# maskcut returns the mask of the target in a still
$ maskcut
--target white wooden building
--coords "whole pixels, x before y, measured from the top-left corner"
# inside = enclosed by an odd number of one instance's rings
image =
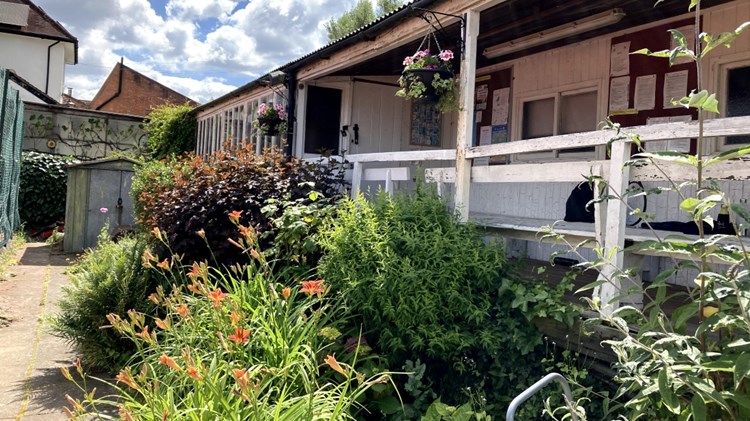
[[[672,48],[668,28],[679,28],[691,37],[694,19],[686,1],[665,2],[656,7],[637,0],[566,1],[417,0],[344,38],[277,69],[285,75],[285,85],[277,84],[278,78],[268,75],[197,109],[199,128],[197,152],[204,155],[220,148],[223,142],[258,142],[259,149],[279,140],[252,138],[250,127],[258,102],[287,100],[295,120],[288,134],[289,151],[298,156],[313,159],[321,148],[333,150],[352,163],[353,192],[379,183],[408,189],[420,164],[464,218],[471,218],[514,240],[510,245],[512,252],[534,259],[546,260],[556,246],[537,242],[539,227],[564,218],[566,198],[585,174],[598,173],[608,179],[614,189],[625,189],[631,180],[641,181],[648,187],[667,182],[649,168],[630,171],[621,167],[631,152],[631,144],[616,143],[609,159],[606,146],[613,133],[596,130],[607,117],[640,134],[648,149],[677,148],[694,154],[697,134],[696,112],[673,106],[671,100],[699,86],[695,66],[684,62],[670,67],[664,59],[627,54],[641,48],[660,50]],[[729,48],[717,48],[704,63],[700,86],[718,95],[722,115],[706,125],[710,137],[702,150],[710,155],[749,141],[750,137],[728,135],[750,134],[750,107],[750,33],[744,33]],[[442,47],[464,52],[454,63],[461,86],[461,112],[439,115],[395,96],[403,58],[414,53],[430,27],[424,17],[443,30],[438,34]],[[622,248],[625,242],[652,238],[647,230],[626,227],[626,208],[611,201],[599,210],[596,224],[570,223],[558,227],[573,240],[593,238],[608,248]],[[750,1],[742,0],[705,2],[700,30],[710,33],[733,31],[750,17]],[[720,179],[733,202],[745,203],[750,195],[750,164],[737,160],[712,175]],[[679,211],[677,194],[650,196],[647,210],[658,221],[686,221],[689,215]],[[634,265],[646,281],[672,262],[659,257],[626,256],[620,252],[613,258],[616,266]],[[690,286],[690,274],[684,274],[673,282]],[[616,292],[606,286],[598,293],[606,299]]]

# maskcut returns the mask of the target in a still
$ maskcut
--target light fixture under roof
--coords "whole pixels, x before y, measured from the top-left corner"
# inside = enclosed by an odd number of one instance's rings
[[[586,32],[604,27],[618,22],[626,15],[624,11],[618,7],[609,11],[593,15],[543,31],[484,49],[483,54],[486,58],[495,58],[525,49],[562,39],[569,36]]]

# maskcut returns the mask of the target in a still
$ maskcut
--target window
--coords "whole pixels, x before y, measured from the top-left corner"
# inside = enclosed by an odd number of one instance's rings
[[[725,94],[726,100],[726,117],[750,116],[750,65],[744,67],[740,67],[728,69],[726,76],[726,90]],[[728,147],[744,144],[750,144],[750,136],[746,135],[734,136],[726,137],[723,144]]]
[[[521,139],[531,139],[543,137],[596,130],[598,119],[598,91],[574,91],[558,93],[554,96],[522,102]],[[557,151],[522,154],[516,158],[524,161],[558,157],[560,156],[588,158],[593,157],[594,147],[585,147]]]

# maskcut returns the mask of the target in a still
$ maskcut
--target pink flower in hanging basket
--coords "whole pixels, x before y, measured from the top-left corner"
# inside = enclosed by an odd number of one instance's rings
[[[419,57],[424,57],[428,56],[430,52],[429,49],[425,49],[425,50],[420,51],[415,54]]]
[[[412,56],[408,56],[404,59],[403,64],[405,66],[406,66],[410,65],[414,63],[414,59]]]
[[[446,61],[450,60],[454,58],[454,55],[452,51],[450,50],[444,50],[440,52],[439,57],[441,60]]]

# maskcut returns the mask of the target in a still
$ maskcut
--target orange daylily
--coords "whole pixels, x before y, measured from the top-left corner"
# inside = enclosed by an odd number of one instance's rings
[[[178,365],[174,359],[170,357],[165,354],[162,354],[159,358],[159,362],[160,364],[165,365],[171,368],[176,371],[181,372],[182,370],[180,366]]]
[[[203,229],[201,229],[196,232],[196,233],[199,237],[204,238],[205,238],[205,230]]]
[[[154,235],[157,239],[162,240],[162,233],[158,227],[154,227],[152,230],[153,235]]]
[[[156,265],[158,267],[165,270],[169,270],[171,266],[171,263],[169,259],[164,259],[164,260]]]
[[[187,375],[191,378],[196,381],[202,381],[202,378],[197,368],[193,366],[189,366],[186,371],[187,371]]]
[[[234,223],[238,223],[242,213],[242,211],[239,211],[235,210],[231,212],[230,211],[229,217],[230,221],[231,221]]]
[[[320,295],[326,290],[324,285],[325,281],[321,279],[322,280],[317,280],[301,281],[302,288],[299,290],[308,294],[311,296],[316,294]]]
[[[327,355],[326,359],[324,360],[326,364],[330,366],[333,370],[345,376],[349,376],[346,370],[341,366],[335,358],[335,354],[333,355]]]
[[[291,292],[291,289],[288,287],[286,287],[282,289],[282,295],[286,301],[287,300],[288,300],[290,296]]]
[[[180,316],[184,318],[188,316],[189,314],[189,310],[186,304],[182,303],[177,306],[176,311]]]
[[[209,298],[213,303],[214,308],[218,308],[221,302],[226,298],[226,294],[220,289],[216,289],[208,293]]]
[[[129,369],[125,369],[127,370],[120,371],[116,378],[117,383],[124,383],[134,390],[139,390],[138,386],[135,382]]]
[[[227,336],[228,339],[233,341],[237,344],[243,344],[247,343],[250,333],[250,329],[245,329],[241,327],[236,327],[234,334]]]
[[[235,312],[231,312],[229,315],[231,322],[231,323],[233,326],[238,324],[241,318],[241,315]]]

